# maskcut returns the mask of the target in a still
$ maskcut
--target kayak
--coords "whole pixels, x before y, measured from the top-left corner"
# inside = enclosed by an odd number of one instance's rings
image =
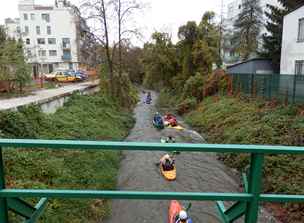
[[[177,121],[176,117],[171,114],[168,114],[164,116],[164,120],[166,124],[171,126],[172,127],[177,126]]]
[[[162,164],[158,165],[160,166],[160,170],[162,174],[165,178],[166,179],[170,181],[172,181],[176,179],[176,169],[175,164],[173,170],[167,171],[165,171]]]
[[[161,143],[167,143],[166,139],[161,139]]]
[[[178,130],[182,130],[186,129],[182,127],[183,126],[178,125],[173,127],[172,126],[168,126],[168,128],[172,128]]]
[[[175,223],[176,219],[176,218],[181,210],[185,210],[184,209],[178,201],[174,200],[173,199],[170,203],[169,210],[168,219],[168,223]],[[187,223],[192,223],[192,219],[190,217],[187,221]]]
[[[182,207],[178,201],[174,200],[173,199],[170,203],[169,210],[168,219],[168,223],[175,223],[176,217],[182,209]]]
[[[154,127],[155,127],[159,129],[164,129],[165,125],[164,127],[164,123],[161,117],[160,116],[158,117],[153,119],[153,123],[152,121]]]

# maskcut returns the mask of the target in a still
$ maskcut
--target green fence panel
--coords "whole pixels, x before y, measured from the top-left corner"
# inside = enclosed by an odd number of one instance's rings
[[[300,104],[304,103],[304,76],[302,75],[286,74],[288,75],[280,74],[262,74],[240,73],[232,73],[232,84],[234,92],[240,90],[242,94],[249,96],[256,96],[270,100],[274,99],[282,102],[286,102]]]

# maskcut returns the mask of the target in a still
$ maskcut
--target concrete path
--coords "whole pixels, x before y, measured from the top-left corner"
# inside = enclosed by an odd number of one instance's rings
[[[82,91],[87,89],[98,85],[99,81],[94,80],[96,81],[91,81],[83,82],[75,84],[67,85],[59,88],[53,89],[38,90],[36,91],[31,95],[23,97],[12,98],[8,99],[0,99],[0,110],[15,110],[16,108],[31,104],[42,104],[47,102],[55,98],[64,96],[69,95],[76,91]]]

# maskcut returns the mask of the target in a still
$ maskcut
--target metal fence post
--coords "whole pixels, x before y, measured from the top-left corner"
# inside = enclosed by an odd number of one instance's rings
[[[271,74],[268,79],[268,89],[269,87],[268,94],[269,100],[271,100],[272,92],[272,78],[273,74]]]
[[[298,75],[294,75],[293,89],[292,102],[294,105],[295,103],[296,89],[296,76]]]
[[[0,222],[3,223],[8,223],[8,211],[6,198],[0,198]],[[5,188],[5,177],[3,161],[2,153],[2,149],[0,146],[0,190]]]
[[[264,155],[262,154],[252,154],[251,157],[251,162],[249,178],[249,184],[248,193],[252,194],[253,196],[252,200],[249,203],[248,201],[246,211],[245,218],[245,223],[257,223],[259,208],[259,197],[261,189],[262,178],[263,172],[263,167]]]
[[[253,99],[254,95],[254,75],[252,72],[251,77],[251,96]]]

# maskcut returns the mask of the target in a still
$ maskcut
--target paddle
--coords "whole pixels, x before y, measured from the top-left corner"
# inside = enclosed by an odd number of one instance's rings
[[[187,207],[185,209],[187,213],[191,208],[192,206],[192,203],[188,203]]]

